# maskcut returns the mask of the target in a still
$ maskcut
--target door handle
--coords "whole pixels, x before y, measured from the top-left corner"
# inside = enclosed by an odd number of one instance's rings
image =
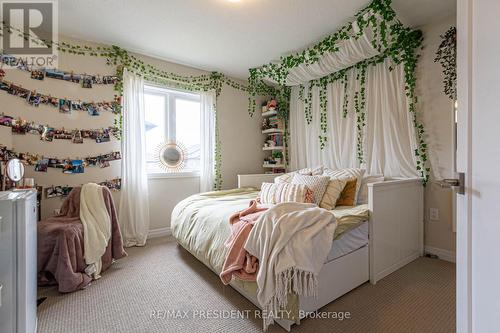
[[[461,172],[458,173],[458,178],[454,179],[444,179],[440,181],[436,182],[443,188],[452,188],[456,189],[458,194],[464,195],[465,193],[465,173]]]

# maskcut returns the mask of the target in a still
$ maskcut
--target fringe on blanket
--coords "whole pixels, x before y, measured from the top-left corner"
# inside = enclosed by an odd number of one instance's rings
[[[288,299],[288,294],[292,292],[300,296],[318,298],[318,282],[317,277],[314,273],[301,270],[292,267],[275,275],[275,283],[276,289],[274,295],[267,304],[263,307],[266,314],[263,318],[264,331],[266,331],[269,325],[274,324],[274,319],[279,317],[278,314],[287,307]]]

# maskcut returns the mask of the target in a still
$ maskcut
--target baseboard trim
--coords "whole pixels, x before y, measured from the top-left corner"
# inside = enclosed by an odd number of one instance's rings
[[[456,261],[456,254],[454,251],[446,250],[434,247],[429,246],[425,246],[425,253],[427,253],[435,255],[439,257],[439,259],[455,263]]]
[[[162,237],[171,235],[171,228],[169,227],[164,227],[162,228],[158,228],[149,230],[148,237],[148,239]]]

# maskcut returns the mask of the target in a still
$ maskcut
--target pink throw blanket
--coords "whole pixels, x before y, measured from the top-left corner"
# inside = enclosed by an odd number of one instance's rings
[[[75,187],[70,193],[62,205],[60,215],[38,222],[38,286],[57,284],[59,292],[72,292],[84,288],[91,282],[92,278],[84,272],[87,265],[84,258],[83,227],[79,217],[81,187]],[[102,257],[102,272],[110,267],[114,259],[119,259],[127,255],[123,248],[119,225],[113,198],[109,189],[104,188],[103,193],[105,204],[111,219],[112,233],[106,251]]]
[[[229,220],[231,228],[231,234],[225,244],[228,250],[220,277],[222,281],[225,285],[229,284],[233,276],[235,276],[242,280],[249,281],[255,281],[258,268],[258,259],[250,254],[244,249],[244,245],[253,226],[260,216],[267,208],[258,208],[256,200],[252,200],[248,208],[232,215]]]

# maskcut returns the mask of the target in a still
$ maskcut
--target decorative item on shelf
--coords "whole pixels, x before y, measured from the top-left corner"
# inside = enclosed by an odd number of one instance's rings
[[[276,164],[280,165],[282,163],[283,153],[280,151],[274,151],[273,150],[272,157]]]
[[[70,140],[74,143],[83,143],[83,139],[90,139],[94,140],[98,143],[109,141],[110,134],[117,137],[118,128],[113,126],[107,128],[95,129],[81,129],[67,130],[63,128],[54,128],[48,125],[37,124],[20,118],[15,119],[11,116],[2,113],[0,116],[0,126],[11,127],[12,133],[21,135],[28,134],[32,134],[39,135],[41,140],[51,142],[55,139],[59,139]]]
[[[60,197],[65,197],[70,193],[74,186],[63,185],[65,186],[57,185],[52,185],[45,188],[45,195],[47,199],[51,198]],[[97,184],[108,187],[111,191],[119,191],[121,188],[121,178],[117,178],[113,179],[104,181]]]
[[[13,83],[2,79],[0,82],[0,90],[4,91],[9,94],[15,96],[25,99],[28,104],[37,108],[40,105],[46,105],[58,108],[61,113],[71,113],[71,111],[84,111],[89,113],[89,115],[95,116],[100,114],[100,112],[111,112],[116,114],[121,112],[121,98],[117,95],[113,101],[91,102],[83,102],[79,100],[72,100],[65,98],[58,98],[43,94],[23,88],[19,85]]]
[[[187,156],[187,151],[183,144],[179,142],[175,141],[168,141],[157,146],[155,156],[156,162],[159,167],[162,168],[168,172],[178,172],[184,168]]]
[[[121,153],[118,151],[100,155],[87,157],[83,159],[78,158],[74,159],[67,158],[63,159],[51,157],[43,157],[37,154],[27,153],[19,153],[0,145],[0,161],[7,161],[17,157],[23,164],[35,166],[35,171],[40,172],[47,172],[47,168],[57,168],[62,169],[64,174],[74,174],[83,173],[85,167],[89,166],[93,167],[96,166],[103,168],[110,166],[110,161],[121,160]]]

